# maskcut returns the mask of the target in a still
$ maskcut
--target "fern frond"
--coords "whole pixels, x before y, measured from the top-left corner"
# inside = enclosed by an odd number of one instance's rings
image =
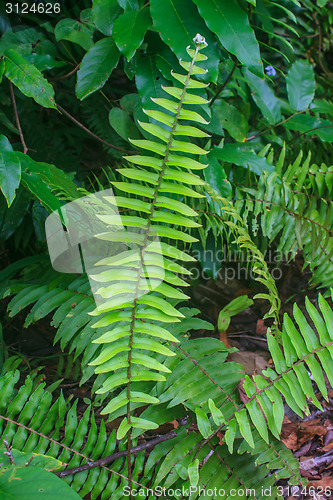
[[[310,301],[306,298],[306,309],[316,329],[316,334],[296,304],[294,306],[294,318],[301,334],[288,315],[285,313],[281,341],[281,347],[270,331],[267,336],[269,349],[275,366],[275,370],[269,368],[260,375],[255,375],[251,378],[246,375],[243,381],[243,387],[249,400],[230,415],[230,404],[229,400],[221,408],[214,408],[213,420],[217,428],[204,440],[207,441],[225,426],[228,428],[224,438],[232,451],[233,444],[237,429],[251,447],[255,447],[251,430],[252,425],[256,428],[262,439],[268,444],[270,440],[268,430],[279,440],[284,413],[283,398],[293,411],[302,417],[304,413],[309,414],[307,399],[320,409],[323,409],[315,395],[307,369],[311,372],[312,376],[323,396],[327,401],[327,391],[324,379],[325,372],[331,384],[333,383],[332,369],[333,363],[333,312],[327,301],[319,294],[319,312]],[[207,414],[202,417],[207,420]]]
[[[208,498],[227,498],[231,495],[240,498],[246,498],[256,500],[264,500],[267,496],[264,492],[266,488],[270,488],[273,496],[277,494],[277,488],[273,486],[277,480],[283,478],[288,478],[291,484],[301,484],[298,468],[298,462],[284,445],[275,440],[269,448],[256,433],[255,438],[255,448],[250,454],[248,450],[241,449],[243,442],[232,455],[225,444],[219,445],[217,439],[211,441],[210,446],[206,444],[199,449],[200,437],[196,432],[186,433],[186,428],[177,429],[177,435],[174,439],[157,445],[148,458],[145,468],[145,473],[149,474],[155,468],[153,483],[153,488],[171,488],[189,489],[192,485],[191,498],[199,498],[203,490]],[[197,482],[193,484],[191,476],[191,469],[197,460]]]
[[[46,455],[55,458],[63,463],[62,470],[71,469],[90,462],[112,455],[117,445],[115,431],[108,435],[104,420],[97,425],[93,409],[89,406],[80,419],[77,409],[77,400],[69,406],[62,395],[57,399],[53,400],[51,390],[38,380],[28,376],[17,391],[16,386],[21,374],[17,370],[8,372],[0,377],[1,402],[0,409],[0,444],[4,439],[15,449],[28,453],[32,452]],[[111,465],[98,467],[68,475],[63,478],[82,498],[88,494],[93,498],[107,499],[111,498],[121,498],[123,494],[123,488],[127,483],[126,476],[127,464],[122,457],[113,461]],[[144,453],[140,452],[136,457],[132,456],[133,466],[132,478],[135,483],[145,489],[151,475],[141,479],[140,475],[144,460]],[[120,444],[119,451],[124,450],[124,445]]]
[[[152,321],[167,324],[179,321],[184,316],[175,308],[176,302],[187,298],[186,294],[172,287],[188,285],[178,274],[189,274],[184,267],[168,258],[188,262],[191,257],[166,242],[158,242],[158,238],[188,243],[197,240],[183,230],[198,225],[189,218],[198,214],[186,204],[177,200],[177,196],[204,197],[190,186],[203,185],[202,180],[191,172],[191,168],[205,167],[186,155],[206,154],[204,150],[193,143],[175,139],[186,134],[192,137],[207,136],[194,127],[180,124],[183,119],[200,123],[204,122],[200,114],[185,107],[206,104],[206,100],[190,92],[190,88],[204,88],[205,85],[192,79],[193,75],[203,74],[203,70],[194,63],[207,59],[198,51],[205,46],[204,40],[198,38],[195,50],[187,49],[192,61],[188,63],[180,60],[180,65],[188,71],[187,75],[176,74],[172,75],[183,84],[183,88],[173,87],[164,87],[164,91],[175,99],[157,98],[153,101],[166,111],[145,110],[146,114],[159,123],[141,123],[142,128],[161,141],[147,140],[131,140],[134,145],[159,156],[135,156],[125,157],[136,167],[118,169],[124,180],[112,183],[119,192],[132,194],[138,197],[115,196],[114,200],[109,197],[106,201],[131,210],[130,215],[120,217],[120,223],[126,230],[113,231],[116,217],[106,215],[99,217],[110,229],[96,236],[105,241],[126,241],[130,248],[134,243],[140,250],[124,261],[118,258],[104,259],[97,264],[102,265],[104,270],[90,277],[100,285],[97,292],[106,301],[95,309],[92,315],[106,314],[105,319],[94,324],[96,328],[107,323],[114,326],[110,332],[92,341],[101,345],[101,353],[90,363],[98,374],[106,374],[101,393],[124,387],[101,412],[113,419],[116,411],[126,406],[126,417],[118,430],[118,438],[124,437],[132,427],[139,429],[156,428],[156,423],[132,416],[132,408],[149,403],[158,403],[158,399],[147,395],[147,391],[134,391],[131,386],[142,379],[145,383],[165,380],[165,374],[171,372],[166,364],[159,361],[155,355],[174,356],[174,352],[164,344],[168,341],[179,342],[163,325],[156,329]],[[117,314],[120,307],[123,311],[123,321]],[[147,214],[144,219],[141,215],[142,211]],[[159,343],[151,337],[160,338]]]
[[[315,165],[311,165],[311,153],[302,164],[302,152],[301,151],[294,163],[283,170],[283,158],[278,163],[276,172],[270,174],[264,173],[260,178],[256,190],[250,189],[239,190],[238,197],[235,207],[238,213],[242,215],[243,221],[250,226],[252,233],[256,236],[260,228],[263,237],[267,239],[268,243],[278,242],[277,250],[288,259],[294,257],[298,251],[303,251],[305,266],[309,266],[313,275],[312,284],[329,288],[333,281],[333,204],[329,195],[331,187],[331,172],[324,164],[320,169]],[[327,192],[328,199],[322,197]],[[242,198],[245,191],[246,199]]]
[[[49,266],[49,259],[42,256],[34,258],[24,259],[4,270],[0,275],[4,282],[0,290],[0,296],[5,297],[15,296],[10,300],[7,309],[10,317],[14,317],[26,308],[31,307],[30,311],[26,316],[24,326],[26,327],[53,313],[50,324],[57,329],[53,343],[60,341],[60,346],[62,350],[69,346],[69,353],[74,355],[73,361],[77,360],[84,352],[81,362],[81,369],[82,373],[81,384],[87,381],[94,373],[88,363],[98,350],[98,346],[90,343],[92,339],[107,331],[107,326],[98,332],[91,327],[95,320],[89,317],[88,313],[94,309],[95,304],[87,277],[83,276],[68,275],[60,280],[59,275]],[[24,267],[24,272],[19,280],[7,279]]]

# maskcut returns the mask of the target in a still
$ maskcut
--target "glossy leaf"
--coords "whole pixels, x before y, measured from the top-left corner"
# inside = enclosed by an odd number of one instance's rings
[[[139,6],[138,4],[138,0],[117,0],[119,5],[125,10],[138,10]]]
[[[76,21],[72,19],[63,19],[58,22],[55,28],[54,34],[57,41],[64,40],[70,41],[76,43],[86,50],[88,50],[93,46],[92,31],[88,28],[86,24]]]
[[[208,45],[205,50],[205,54],[208,58],[204,68],[208,68],[207,78],[211,81],[216,81],[218,70],[218,57],[214,37],[206,26],[204,21],[193,7],[192,1],[188,0],[165,0],[161,2],[158,0],[152,0],[150,3],[151,14],[154,25],[159,32],[163,41],[169,45],[178,58],[182,58],[189,59],[185,48],[189,45],[193,48],[193,37],[198,33],[204,36]]]
[[[92,15],[94,23],[98,30],[107,36],[112,35],[113,22],[119,15],[122,11],[117,0],[94,0],[92,8]]]
[[[137,59],[136,64],[136,69],[135,78],[136,84],[143,108],[157,108],[157,106],[152,103],[151,98],[158,97],[165,97],[165,92],[161,89],[160,85],[166,85],[168,83],[157,68],[153,57],[140,55]]]
[[[37,162],[29,156],[17,151],[17,155],[21,163],[22,168],[22,172],[29,174],[35,173],[45,185],[49,189],[63,195],[68,199],[74,199],[80,197],[77,185],[71,180],[70,176],[60,169],[51,164],[41,162]]]
[[[286,79],[289,104],[296,111],[303,111],[307,109],[313,100],[315,91],[315,81],[313,67],[306,61],[296,60],[288,72]]]
[[[3,151],[3,153],[0,153],[0,188],[6,199],[8,207],[11,205],[15,197],[15,193],[20,183],[21,175],[21,164],[19,159],[14,152]]]
[[[230,104],[223,100],[220,99],[215,101],[212,107],[212,113],[217,117],[223,128],[227,130],[233,139],[238,142],[243,142],[246,136],[248,129],[248,122],[246,118],[243,113],[234,106]]]
[[[85,55],[82,61],[77,75],[76,94],[78,98],[82,100],[97,90],[104,86],[105,82],[110,76],[113,69],[114,69],[118,62],[120,54],[111,36],[98,41]]]
[[[241,8],[237,2],[226,0],[194,0],[194,3],[198,6],[198,10],[210,29],[217,35],[223,47],[228,51],[235,55],[242,64],[246,66],[257,75],[263,75],[263,66],[260,58],[259,45],[254,33],[250,25],[246,12]]]
[[[130,139],[128,138],[134,139],[141,138],[137,128],[127,112],[119,108],[115,107],[110,110],[109,116],[109,120],[110,124],[113,128],[121,137],[127,141]]]
[[[68,500],[73,500],[81,498],[72,488],[59,478],[52,473],[38,467],[28,466],[30,467],[15,468],[14,471],[10,470],[0,475],[0,492],[2,500],[30,500],[41,499],[46,497],[50,500],[58,500],[61,498]]]
[[[229,197],[232,191],[230,182],[228,180],[224,169],[221,164],[216,157],[209,155],[208,158],[209,163],[208,164],[204,171],[204,175],[205,179],[210,185],[214,189],[223,197]]]
[[[55,108],[54,95],[54,91],[52,85],[47,81],[36,67],[26,61],[18,52],[13,49],[10,49],[5,52],[5,75],[20,91],[28,97],[31,97],[40,105],[47,108]]]
[[[35,172],[28,173],[26,172],[22,172],[22,182],[25,187],[35,196],[39,199],[46,209],[50,211],[54,211],[63,206],[58,197],[53,194],[50,189],[41,179]]]
[[[265,80],[259,78],[248,70],[246,68],[243,72],[246,79],[249,85],[251,90],[251,94],[255,102],[268,122],[273,125],[281,121],[281,113],[280,104],[272,89],[268,85]]]
[[[113,28],[113,38],[120,52],[126,57],[128,61],[133,57],[136,51],[142,43],[147,30],[151,24],[151,21],[148,7],[146,7],[137,11],[131,10],[122,14],[115,20]]]
[[[242,148],[236,144],[227,144],[222,148],[214,148],[210,154],[210,155],[214,156],[220,160],[223,161],[241,166],[245,168],[248,168],[256,174],[259,175],[264,171],[273,172],[273,166],[264,158],[257,155],[253,152],[249,150],[242,150]]]

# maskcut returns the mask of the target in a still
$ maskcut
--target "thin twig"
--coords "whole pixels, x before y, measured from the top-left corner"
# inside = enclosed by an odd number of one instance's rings
[[[275,128],[285,123],[294,117],[300,114],[304,113],[304,111],[299,111],[301,112],[296,112],[287,118],[273,125],[272,125],[264,130],[259,132],[256,134],[247,138],[246,138],[244,142],[247,142],[265,133],[270,131],[270,130]]]
[[[78,69],[81,63],[81,62],[77,64],[75,68],[68,73],[62,76],[55,77],[51,78],[49,78],[49,80],[54,81],[59,81],[67,78],[73,75]]]
[[[313,14],[313,19],[314,19],[318,29],[318,36],[319,34],[318,43],[318,61],[323,71],[327,77],[331,80],[333,79],[331,74],[329,73],[328,72],[324,66],[324,65],[321,58],[322,44],[322,35],[321,28],[320,24],[317,19],[316,14]]]
[[[129,151],[110,143],[106,141],[102,138],[98,136],[91,131],[75,118],[66,111],[63,107],[58,104],[57,105],[57,109],[66,116],[83,130],[97,140],[111,148],[124,153],[129,154],[133,154],[133,151]]]
[[[22,424],[16,421],[2,415],[0,415],[0,418],[17,426],[25,429],[30,432],[43,438],[71,452],[76,455],[80,456],[85,459],[89,461],[89,457],[67,446],[56,440]],[[117,471],[109,468],[104,465],[100,466],[109,472],[120,477],[125,480],[127,480],[127,477]],[[144,485],[132,479],[133,484],[135,484],[139,487],[148,491],[149,489]],[[161,495],[161,498],[165,498],[166,500],[170,500],[166,497]],[[182,425],[186,425],[181,423],[180,423]]]
[[[3,441],[7,451],[4,452],[4,454],[8,456],[9,460],[11,465],[14,465],[14,459],[12,453],[12,446],[9,446],[9,442],[4,439]]]
[[[304,135],[308,134],[310,132],[318,130],[318,129],[329,128],[333,127],[333,125],[324,125],[316,127],[306,130],[308,131],[303,132],[286,142],[286,144],[288,144],[293,141],[298,139]]]
[[[128,453],[128,449],[111,454],[112,455],[105,457],[95,461],[91,461],[85,464],[78,466],[74,468],[55,473],[58,477],[62,477],[78,473],[82,471],[91,469],[100,466],[108,464],[119,458],[126,456]],[[134,447],[129,450],[131,454],[137,453],[145,450],[167,440],[172,439],[178,435],[173,431],[169,433],[156,438],[150,441]]]
[[[215,96],[212,99],[210,105],[212,105],[227,85],[231,79],[237,67],[238,63],[236,61],[230,73],[224,83],[222,84],[217,88]]]
[[[21,127],[17,109],[13,86],[12,82],[9,82],[10,91],[15,117],[16,122],[20,137],[21,142],[23,147],[23,153],[26,154],[28,150],[27,146],[26,145]]]

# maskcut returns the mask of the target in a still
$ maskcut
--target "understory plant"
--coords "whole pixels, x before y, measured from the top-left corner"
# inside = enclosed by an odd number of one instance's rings
[[[332,236],[322,229],[321,218],[327,226],[332,218],[331,205],[320,208],[300,192],[300,159],[286,172],[282,151],[275,174],[263,175],[256,193],[247,187],[235,202],[224,198],[207,183],[203,174],[210,151],[210,136],[198,127],[207,123],[203,116],[207,103],[206,84],[197,78],[205,74],[205,39],[198,33],[192,47],[187,47],[188,60],[180,60],[172,72],[173,86],[163,86],[164,96],[152,99],[153,105],[143,111],[150,121],[139,123],[145,138],[131,140],[132,145],[145,153],[125,156],[126,165],[118,169],[119,178],[111,181],[114,195],[104,191],[92,211],[94,245],[104,242],[110,253],[89,267],[88,275],[62,275],[53,270],[47,257],[31,257],[15,263],[0,273],[2,297],[14,296],[8,304],[9,317],[13,317],[27,307],[32,306],[25,320],[26,327],[52,313],[51,325],[57,329],[55,337],[74,364],[80,359],[82,383],[92,384],[91,402],[79,419],[76,401],[66,401],[61,393],[54,397],[59,381],[49,388],[35,370],[23,380],[19,374],[20,358],[9,357],[2,367],[1,386],[0,442],[9,461],[0,468],[0,481],[9,492],[13,477],[21,477],[23,487],[27,470],[37,478],[42,469],[58,483],[51,487],[66,498],[84,497],[108,499],[129,498],[179,498],[210,498],[266,499],[279,497],[284,483],[302,489],[307,482],[300,474],[298,461],[279,439],[286,403],[298,416],[309,415],[309,402],[322,410],[311,379],[317,384],[324,399],[329,400],[324,376],[333,384],[333,313],[329,300],[330,278],[324,277],[322,253],[311,252],[311,241],[320,229],[327,234],[320,244],[332,259]],[[246,252],[260,291],[254,298],[265,299],[269,305],[265,318],[271,324],[266,336],[273,364],[261,374],[245,375],[241,365],[228,360],[229,349],[219,340],[209,337],[190,338],[195,329],[213,330],[214,326],[198,317],[200,311],[188,305],[186,290],[194,263],[189,248],[207,228],[214,230],[214,218],[203,219],[200,209],[208,203],[219,208],[220,225],[236,247]],[[278,292],[256,239],[259,224],[264,238],[273,242],[281,228],[285,231],[281,245],[295,250],[297,245],[310,260],[315,281],[326,288],[315,305],[308,297],[302,310],[295,302],[292,317],[286,314],[281,318]],[[285,220],[295,211],[310,225],[302,226]],[[73,196],[68,201],[90,193],[82,189],[78,192],[67,178]],[[167,433],[160,432],[161,425],[174,421],[174,429]],[[62,493],[58,481],[56,474],[71,487]],[[306,189],[319,189],[319,199],[325,189],[316,183]],[[262,198],[272,204],[268,214]]]

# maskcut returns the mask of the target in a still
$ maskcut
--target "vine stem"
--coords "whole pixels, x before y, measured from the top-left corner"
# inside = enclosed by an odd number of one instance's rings
[[[93,461],[89,461],[88,463],[69,469],[54,473],[59,477],[63,477],[81,472],[85,470],[89,470],[96,467],[108,464],[114,461],[119,458],[126,456],[128,452],[127,450],[123,450],[112,454],[112,455]],[[174,431],[163,435],[153,439],[147,442],[136,446],[130,449],[130,453],[132,454],[141,452],[153,447],[162,442],[175,438],[178,434]]]
[[[78,126],[87,133],[100,142],[115,150],[128,154],[133,154],[133,151],[129,151],[110,143],[106,141],[102,138],[93,133],[93,132],[86,127],[61,106],[57,103],[57,108],[60,112],[66,116]]]
[[[223,84],[222,84],[217,88],[215,96],[211,99],[210,106],[214,103],[214,102],[219,96],[224,89],[230,81],[237,67],[238,63],[236,61],[231,71],[226,79]]]
[[[23,154],[27,154],[28,149],[26,145],[25,141],[20,122],[17,109],[13,86],[12,82],[9,82],[9,85],[12,103],[16,122],[19,133],[20,138],[23,148]]]

